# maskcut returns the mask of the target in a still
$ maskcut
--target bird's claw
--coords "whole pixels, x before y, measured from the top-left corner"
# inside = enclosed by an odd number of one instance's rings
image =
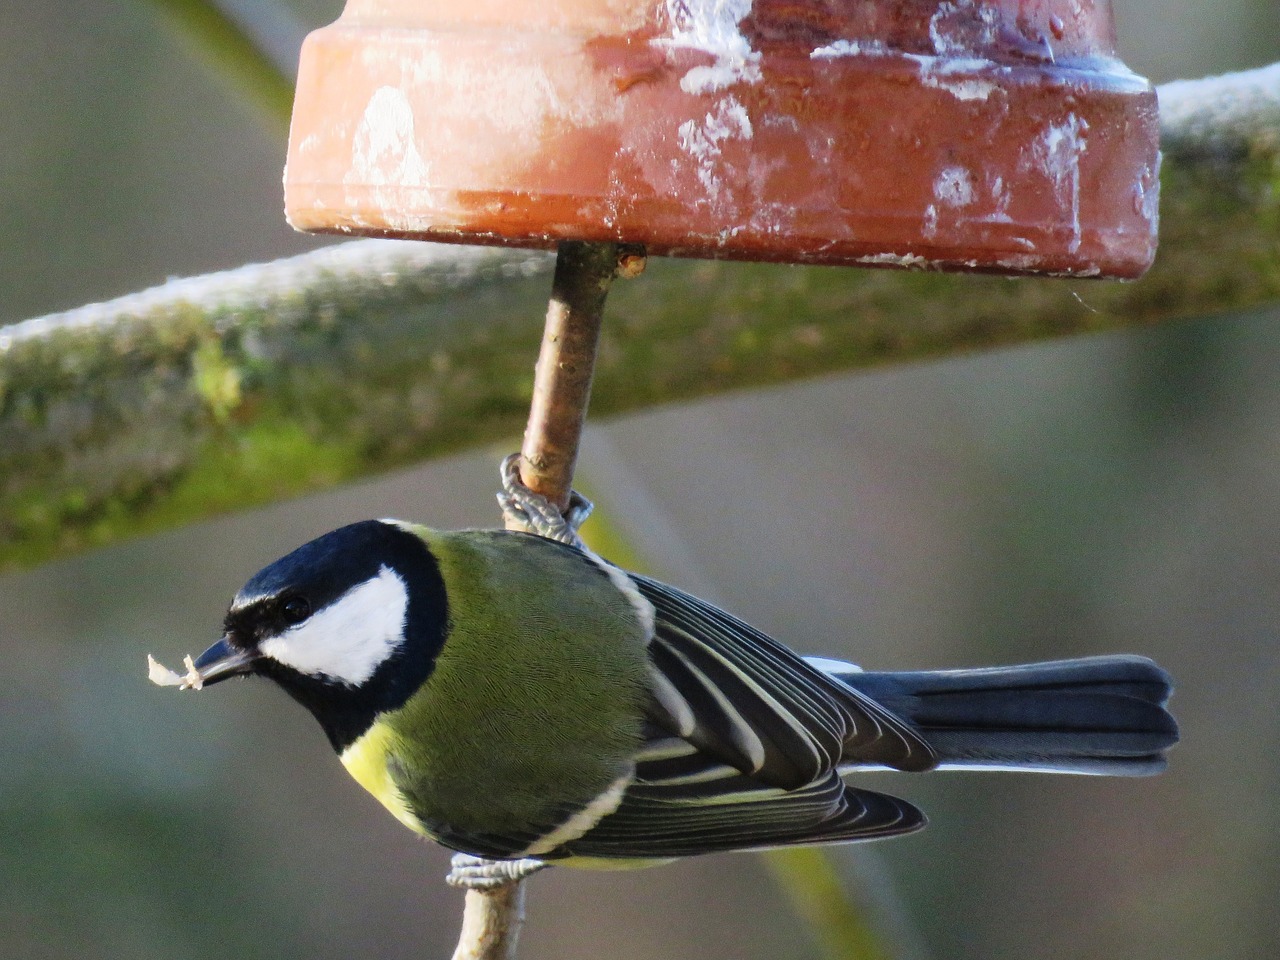
[[[504,459],[500,467],[502,490],[497,495],[504,517],[543,537],[580,548],[584,545],[577,531],[593,510],[593,503],[575,491],[571,491],[569,507],[564,514],[552,503],[526,486],[521,479],[519,471],[520,453],[514,453]]]
[[[517,882],[549,866],[545,861],[529,858],[514,860],[491,860],[457,852],[452,859],[450,872],[445,879],[449,885],[468,890],[488,891]]]

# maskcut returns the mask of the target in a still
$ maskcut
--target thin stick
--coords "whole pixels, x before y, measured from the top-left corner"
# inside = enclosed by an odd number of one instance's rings
[[[605,299],[619,265],[618,244],[568,241],[559,244],[552,290],[540,352],[536,367],[531,408],[521,452],[521,478],[525,485],[564,511],[567,507],[589,398]]]
[[[459,942],[452,960],[514,960],[519,932],[524,920],[524,883],[517,882],[486,891],[467,890]]]
[[[544,335],[536,368],[530,414],[522,448],[521,477],[525,485],[564,511],[568,507],[579,444],[587,410],[605,299],[614,275],[635,276],[643,269],[643,253],[618,244],[566,241],[559,246]],[[522,881],[487,891],[467,891],[460,940],[452,960],[514,960],[519,931],[524,919],[524,891]]]

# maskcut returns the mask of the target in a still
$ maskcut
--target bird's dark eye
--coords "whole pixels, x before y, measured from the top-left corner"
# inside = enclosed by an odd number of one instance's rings
[[[312,614],[311,606],[307,600],[301,597],[293,596],[284,601],[281,607],[281,614],[284,620],[291,624],[297,624],[307,619]]]

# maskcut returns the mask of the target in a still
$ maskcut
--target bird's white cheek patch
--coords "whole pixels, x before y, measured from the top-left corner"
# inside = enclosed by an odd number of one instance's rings
[[[406,585],[395,572],[384,565],[376,576],[353,588],[337,600],[314,614],[304,622],[260,644],[259,649],[265,655],[304,674],[326,676],[352,686],[364,683],[403,643],[408,600]]]

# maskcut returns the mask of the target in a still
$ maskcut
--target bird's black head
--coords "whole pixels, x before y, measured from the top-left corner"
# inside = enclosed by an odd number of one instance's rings
[[[339,752],[366,730],[378,713],[401,706],[427,678],[443,643],[448,610],[444,585],[435,559],[422,538],[404,526],[388,521],[364,521],[329,532],[260,570],[236,595],[226,616],[223,638],[200,656],[195,665],[204,685],[235,675],[255,673],[270,677],[314,713]]]

